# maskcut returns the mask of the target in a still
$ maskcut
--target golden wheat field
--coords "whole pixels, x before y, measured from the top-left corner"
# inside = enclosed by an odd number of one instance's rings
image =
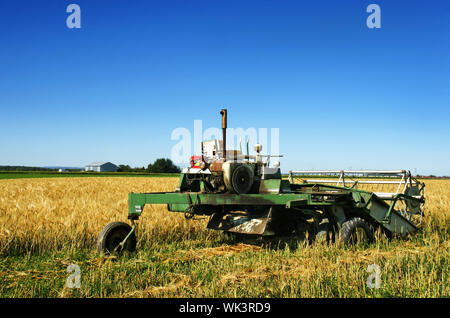
[[[19,248],[36,250],[56,248],[69,244],[81,247],[95,244],[96,237],[105,225],[115,220],[126,221],[127,215],[127,197],[129,192],[144,192],[173,191],[177,184],[177,178],[139,178],[128,177],[124,178],[61,178],[0,180],[0,251]],[[169,213],[164,205],[146,206],[139,224],[139,239],[145,241],[156,239],[178,239],[202,232],[207,235],[204,222],[187,222],[181,213]],[[425,193],[426,197],[425,214],[423,226],[429,229],[436,226],[448,228],[450,217],[450,180],[427,180]]]
[[[0,201],[0,251],[19,248],[37,250],[57,248],[69,244],[77,247],[94,246],[97,236],[105,225],[113,221],[127,221],[127,200],[129,192],[142,192],[173,191],[177,184],[177,178],[103,178],[77,178],[17,179],[0,181],[1,192]],[[204,225],[197,222],[186,222],[182,214],[168,212],[165,205],[146,206],[139,224],[139,238],[144,241],[155,239],[187,237],[193,232],[203,231]]]
[[[450,180],[426,180],[425,194],[426,198],[425,213],[421,232],[414,238],[377,243],[366,249],[346,249],[321,245],[300,247],[296,251],[267,249],[259,246],[221,242],[216,232],[205,229],[206,220],[186,221],[183,214],[168,212],[165,205],[145,207],[138,228],[138,254],[117,263],[106,263],[95,254],[97,236],[105,225],[113,221],[127,221],[127,198],[129,192],[174,191],[178,178],[106,177],[62,178],[0,180],[0,254],[4,259],[0,276],[3,285],[0,289],[0,294],[10,297],[24,297],[73,296],[72,292],[60,294],[65,277],[65,266],[71,262],[73,252],[57,257],[57,250],[86,250],[89,255],[78,260],[88,272],[90,284],[85,284],[77,296],[124,297],[354,297],[400,296],[405,297],[433,297],[450,295],[448,268],[450,242],[448,238],[450,219]],[[374,262],[383,266],[383,280],[390,283],[378,291],[365,288],[366,266]],[[37,265],[29,264],[30,253],[38,255],[53,253]],[[14,260],[11,255],[28,255]],[[52,278],[41,284],[49,272]]]

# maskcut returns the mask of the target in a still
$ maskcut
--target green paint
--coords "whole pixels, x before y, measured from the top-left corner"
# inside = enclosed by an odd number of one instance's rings
[[[395,202],[400,197],[404,198],[409,196],[403,195],[395,197],[390,204],[370,192],[351,188],[320,184],[307,184],[295,185],[286,180],[282,180],[281,174],[279,178],[254,181],[260,184],[256,189],[257,193],[246,194],[218,193],[206,193],[203,180],[195,180],[188,182],[188,176],[184,174],[180,176],[179,186],[176,192],[162,193],[129,193],[129,214],[133,217],[140,216],[145,205],[150,204],[163,204],[168,205],[168,211],[184,212],[190,207],[196,207],[194,213],[210,215],[216,211],[222,211],[226,213],[238,210],[250,210],[265,206],[276,206],[287,209],[293,209],[300,213],[319,210],[326,211],[332,214],[333,218],[337,224],[341,224],[351,217],[359,216],[392,232],[403,235],[417,231],[415,226],[394,210]]]

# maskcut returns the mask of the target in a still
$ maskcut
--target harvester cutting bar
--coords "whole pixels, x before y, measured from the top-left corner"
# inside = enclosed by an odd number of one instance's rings
[[[377,196],[383,199],[393,199],[398,194],[405,194],[409,187],[416,186],[421,183],[412,177],[409,171],[403,170],[299,170],[295,171],[290,171],[289,176],[290,183],[294,183],[295,179],[301,179],[307,183],[315,183],[334,184],[337,186],[350,186],[354,188],[358,188],[358,185],[398,185],[395,189],[391,187],[390,191],[373,191]],[[304,179],[309,176],[327,176],[328,179]],[[415,195],[409,194],[418,199],[422,197],[422,194],[417,194]],[[366,180],[371,178],[374,179],[385,179],[383,180]],[[363,179],[353,180],[352,178],[367,178]]]
[[[352,180],[344,182],[349,183],[369,184],[398,184],[401,182],[397,181],[384,181],[366,180],[359,180],[357,181]],[[322,180],[316,179],[307,179],[310,183],[314,182],[327,183],[334,183],[337,181],[333,180],[328,180],[320,179]],[[413,181],[411,182],[415,183],[417,182]]]
[[[393,175],[406,174],[406,170],[298,170],[296,171],[290,171],[291,173],[298,174],[339,174],[343,173],[348,174],[354,174],[365,175],[376,174]]]
[[[385,182],[387,180],[377,181],[359,180],[358,183],[364,183],[368,184],[383,183],[387,184],[392,183],[397,183],[416,182],[414,178],[412,178],[410,172],[405,170],[298,170],[296,171],[290,171],[289,176],[290,181],[293,182],[294,178],[299,178],[302,176],[325,176],[335,178],[339,178],[338,183],[346,182],[344,178],[384,178],[389,179],[396,178],[400,178],[400,180]],[[320,182],[333,183],[332,181],[328,180],[320,180]]]
[[[346,187],[348,184],[355,185],[361,184],[374,185],[399,185],[396,192],[374,192],[374,194],[383,199],[393,199],[396,195],[400,193],[404,193],[406,190],[407,183],[399,181],[387,181],[365,180],[360,180],[356,181],[352,180],[348,181],[340,181],[336,182],[335,180],[327,180],[311,179],[307,179],[307,183],[321,183],[325,184],[334,183],[338,186],[341,184]],[[411,196],[419,200],[422,196],[421,195],[413,195]],[[404,185],[403,191],[399,192],[402,185]],[[413,184],[416,184],[416,181],[412,181]]]
[[[404,170],[298,170],[289,172],[289,181],[294,184],[296,180],[301,180],[303,184],[333,184],[354,189],[359,189],[371,192],[379,198],[383,200],[394,202],[394,205],[403,216],[411,220],[412,215],[416,214],[420,214],[420,221],[423,214],[424,190],[424,184],[412,177],[410,171]],[[320,176],[324,179],[307,179],[312,176]]]

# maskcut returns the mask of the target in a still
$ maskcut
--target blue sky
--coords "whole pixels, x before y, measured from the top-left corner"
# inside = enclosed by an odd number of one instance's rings
[[[218,111],[225,106],[229,111],[228,127],[279,128],[282,169],[406,169],[423,174],[450,175],[450,1],[177,1],[42,1],[0,0],[0,165],[54,166],[81,166],[94,161],[107,161],[134,166],[144,166],[160,157],[169,157],[172,148],[177,142],[170,139],[171,133],[177,126],[193,130],[194,119],[203,119],[203,127],[218,127],[220,123]],[[81,29],[68,29],[66,8],[71,2],[81,6]],[[381,29],[368,29],[366,7],[373,2],[381,7]]]

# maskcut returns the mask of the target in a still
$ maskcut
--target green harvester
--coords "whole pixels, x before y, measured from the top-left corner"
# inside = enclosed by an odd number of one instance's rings
[[[126,250],[133,251],[136,247],[136,225],[146,205],[155,204],[166,204],[168,211],[185,213],[186,219],[193,219],[197,215],[209,217],[207,228],[220,231],[225,238],[242,239],[272,239],[282,237],[291,237],[311,243],[319,241],[324,242],[340,241],[345,244],[373,241],[378,230],[389,238],[393,236],[405,236],[415,233],[419,228],[423,216],[425,184],[416,179],[406,170],[310,170],[290,171],[288,176],[283,177],[277,161],[270,167],[270,157],[280,157],[280,155],[262,155],[262,146],[258,144],[254,145],[255,155],[249,155],[247,142],[247,154],[243,154],[241,150],[226,150],[227,109],[221,109],[223,140],[203,141],[201,147],[202,151],[201,160],[189,168],[183,169],[178,186],[174,192],[128,193],[128,218],[131,224],[120,222],[109,223],[98,236],[98,251],[106,254],[119,253]]]

